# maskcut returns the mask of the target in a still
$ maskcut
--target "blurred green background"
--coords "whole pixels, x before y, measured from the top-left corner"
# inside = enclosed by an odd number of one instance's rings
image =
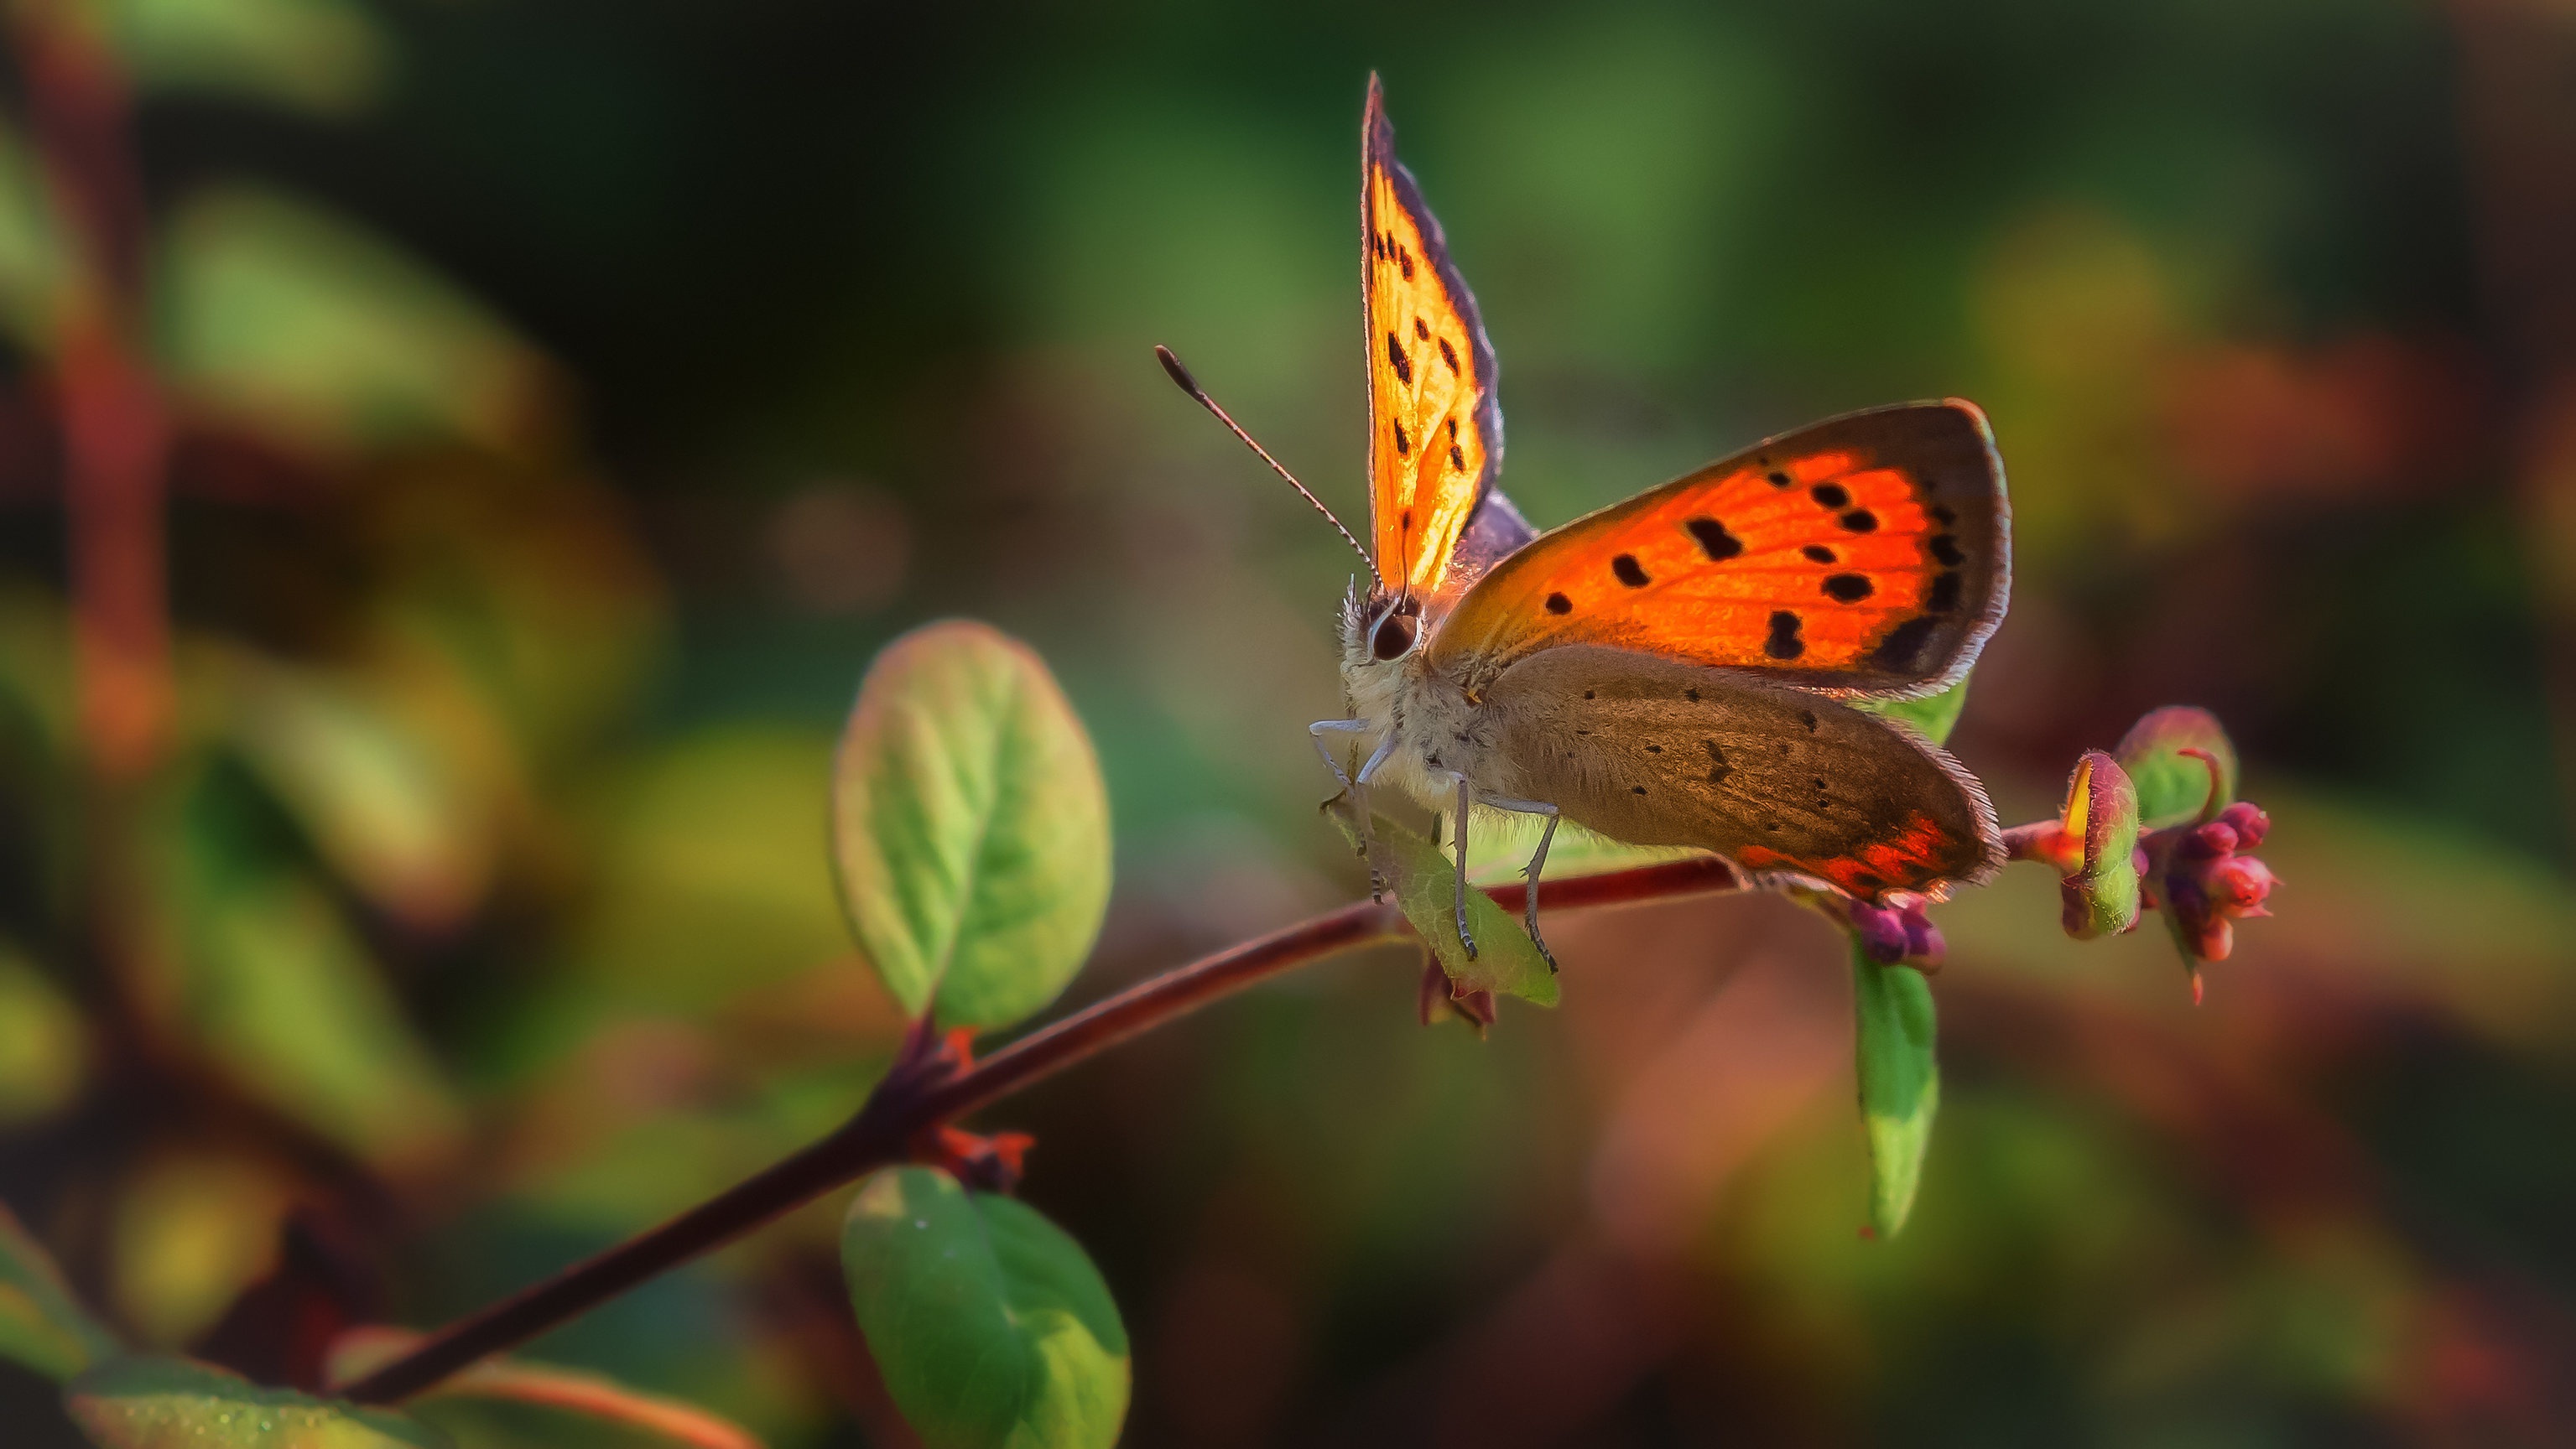
[[[1869,1242],[1839,938],[1778,900],[1703,901],[1557,922],[1565,1006],[1507,1012],[1489,1041],[1414,1025],[1412,954],[1353,956],[1229,1002],[988,1114],[1039,1137],[1024,1195],[1092,1247],[1136,1339],[1130,1444],[2549,1444],[2576,1438],[2576,1055],[2576,12],[2556,0],[1509,6],[861,6],[802,0],[117,0],[102,9],[135,86],[150,348],[168,398],[173,724],[106,884],[74,682],[57,379],[70,254],[13,78],[0,190],[0,1192],[130,1332],[270,1374],[305,1311],[434,1324],[682,1207],[837,1122],[886,1059],[901,1023],[849,954],[822,850],[829,743],[870,654],[912,623],[968,613],[1027,637],[1056,669],[1102,750],[1120,841],[1109,932],[1075,1002],[1355,893],[1303,726],[1338,713],[1331,623],[1352,560],[1301,504],[1168,387],[1157,341],[1348,516],[1364,508],[1354,229],[1357,112],[1372,67],[1499,350],[1513,496],[1544,527],[1766,435],[1854,406],[1957,393],[1988,408],[2013,479],[2018,585],[1952,744],[2015,819],[2049,810],[2070,760],[2160,703],[2207,704],[2236,732],[2284,885],[2193,1011],[2162,931],[2079,947],[2035,870],[1943,910],[1945,1103],[1912,1227]],[[828,1204],[566,1329],[536,1351],[715,1405],[787,1446],[907,1443],[847,1318]],[[9,1443],[71,1443],[44,1382],[0,1368]],[[556,1419],[448,1418],[469,1445],[619,1443]]]

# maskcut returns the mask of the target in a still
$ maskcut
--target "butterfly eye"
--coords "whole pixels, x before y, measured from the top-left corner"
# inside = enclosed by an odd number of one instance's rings
[[[1417,620],[1415,616],[1399,612],[1390,612],[1378,624],[1372,635],[1372,653],[1378,661],[1390,661],[1400,658],[1411,649],[1416,636]]]

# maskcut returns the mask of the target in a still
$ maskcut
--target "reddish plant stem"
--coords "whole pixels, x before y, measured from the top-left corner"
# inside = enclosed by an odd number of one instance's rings
[[[888,1074],[846,1126],[694,1208],[425,1337],[412,1350],[338,1391],[361,1403],[396,1403],[493,1354],[508,1350],[875,1169],[904,1161],[916,1136],[1259,981],[1359,946],[1404,939],[1411,931],[1394,905],[1360,901],[1147,980],[1024,1037],[952,1077],[933,1081],[899,1069]],[[1543,884],[1541,905],[1558,909],[1664,900],[1741,888],[1738,876],[1721,859],[1698,858]],[[1487,891],[1507,911],[1521,908],[1526,887],[1516,883]]]

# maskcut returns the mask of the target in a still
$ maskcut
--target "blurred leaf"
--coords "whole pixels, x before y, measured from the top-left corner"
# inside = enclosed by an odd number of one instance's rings
[[[381,91],[390,58],[388,43],[370,12],[348,0],[107,0],[106,8],[117,48],[136,79],[146,88],[197,91],[262,100],[323,116],[345,116],[360,110]]]
[[[755,993],[767,993],[851,955],[847,925],[834,893],[831,866],[821,840],[818,788],[830,777],[830,743],[823,731],[736,725],[700,730],[652,754],[619,782],[599,822],[591,906],[575,937],[585,994],[619,1004],[699,1017]]]
[[[1557,976],[1519,922],[1479,888],[1467,891],[1468,929],[1476,941],[1477,953],[1471,958],[1458,936],[1455,909],[1457,897],[1454,860],[1421,836],[1382,815],[1373,815],[1375,867],[1385,874],[1397,904],[1422,941],[1428,944],[1454,983],[1553,1007],[1562,999]],[[1346,837],[1356,845],[1360,838],[1347,792],[1325,806]]]
[[[189,1036],[248,1091],[380,1169],[399,1174],[442,1158],[460,1139],[464,1115],[439,1065],[416,1036],[371,954],[326,893],[299,872],[258,862],[255,847],[217,815],[202,782],[168,849],[179,975],[170,1009]]]
[[[17,1126],[49,1117],[71,1103],[83,1086],[89,1066],[89,1029],[77,1006],[36,965],[10,945],[0,941],[0,1126]]]
[[[260,1387],[222,1369],[177,1357],[139,1356],[114,1359],[86,1372],[66,1387],[66,1404],[73,1419],[103,1449],[448,1449],[444,1437],[400,1413],[320,1400],[288,1390]]]
[[[5,1204],[0,1204],[0,1355],[55,1379],[64,1379],[122,1350],[115,1338],[77,1303],[50,1254],[37,1242]]]
[[[49,351],[70,276],[70,264],[37,156],[14,127],[0,122],[0,326],[18,346],[39,354]]]
[[[2140,819],[2147,828],[2160,828],[2198,818],[2211,798],[2210,768],[2201,759],[2180,753],[2186,749],[2205,750],[2219,766],[2218,805],[2234,801],[2238,777],[2237,754],[2219,721],[2206,710],[2189,706],[2166,706],[2141,717],[2112,752],[2135,786]]]
[[[2096,750],[2081,757],[2071,780],[2062,819],[2067,835],[2082,843],[2079,867],[2062,879],[2062,927],[2075,939],[2093,939],[2126,931],[2135,924],[2140,905],[2140,880],[2135,858],[2140,816],[2132,782],[2114,759]]]
[[[928,625],[890,644],[869,669],[842,740],[833,775],[833,843],[843,902],[868,959],[911,1014],[934,1004],[943,1026],[997,1027],[1019,1021],[1054,998],[1083,964],[1101,924],[1110,889],[1111,847],[1105,786],[1086,734],[1041,661],[1025,647],[981,623],[954,621]]]
[[[280,1233],[293,1188],[275,1168],[260,1160],[184,1150],[151,1158],[121,1184],[109,1223],[110,1293],[120,1316],[150,1345],[168,1347],[187,1343],[215,1324],[243,1290],[276,1268]]]
[[[1917,699],[1903,700],[1879,700],[1856,698],[1849,702],[1866,711],[1906,722],[1936,745],[1945,743],[1964,707],[1971,679],[1963,676],[1956,684],[1936,694]]]
[[[762,1449],[762,1440],[745,1429],[697,1406],[632,1388],[603,1375],[504,1358],[482,1360],[424,1391],[422,1398],[484,1398],[526,1403],[623,1426],[695,1449]],[[332,1384],[346,1384],[401,1355],[421,1341],[422,1334],[392,1327],[361,1327],[342,1334],[331,1347],[326,1377]]]
[[[1928,983],[1922,972],[1903,966],[1882,967],[1870,961],[1855,943],[1852,953],[1857,1019],[1856,1065],[1871,1166],[1871,1224],[1880,1235],[1892,1235],[1902,1228],[1912,1207],[1939,1100],[1938,1070],[1934,1055],[1936,1014]]]
[[[383,909],[420,928],[450,927],[471,910],[482,890],[489,863],[468,795],[415,735],[368,698],[334,679],[244,653],[228,652],[221,675],[228,733],[245,758],[305,828],[320,851],[348,880]]]
[[[969,1193],[946,1174],[918,1166],[881,1170],[866,1181],[851,1205],[843,1233],[843,1266],[856,1316],[891,1395],[909,1423],[933,1449],[1042,1449],[1111,1445],[1117,1439],[1131,1387],[1127,1337],[1111,1295],[1078,1243],[1030,1208],[1008,1197]]]
[[[166,231],[155,295],[158,344],[166,375],[182,399],[282,442],[333,456],[435,441],[465,441],[504,451],[525,441],[539,417],[548,372],[541,358],[477,303],[389,244],[314,207],[267,191],[231,185],[203,191],[185,203]]]

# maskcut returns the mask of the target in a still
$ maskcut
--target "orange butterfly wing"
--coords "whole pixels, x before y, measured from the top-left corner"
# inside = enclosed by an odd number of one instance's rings
[[[1744,670],[1808,688],[1887,694],[1928,692],[1960,678],[2003,614],[2008,591],[2008,514],[2001,465],[1981,411],[1953,400],[1873,409],[1801,429],[1542,535],[1480,578],[1439,626],[1430,644],[1431,662],[1479,689],[1511,663],[1556,644],[1595,644]]]
[[[1398,161],[1378,79],[1372,75],[1363,126],[1362,268],[1370,405],[1369,453],[1375,560],[1384,588],[1421,598],[1440,595],[1459,544],[1499,470],[1502,444],[1494,359],[1471,294],[1449,259],[1442,230],[1424,203],[1414,179]]]

